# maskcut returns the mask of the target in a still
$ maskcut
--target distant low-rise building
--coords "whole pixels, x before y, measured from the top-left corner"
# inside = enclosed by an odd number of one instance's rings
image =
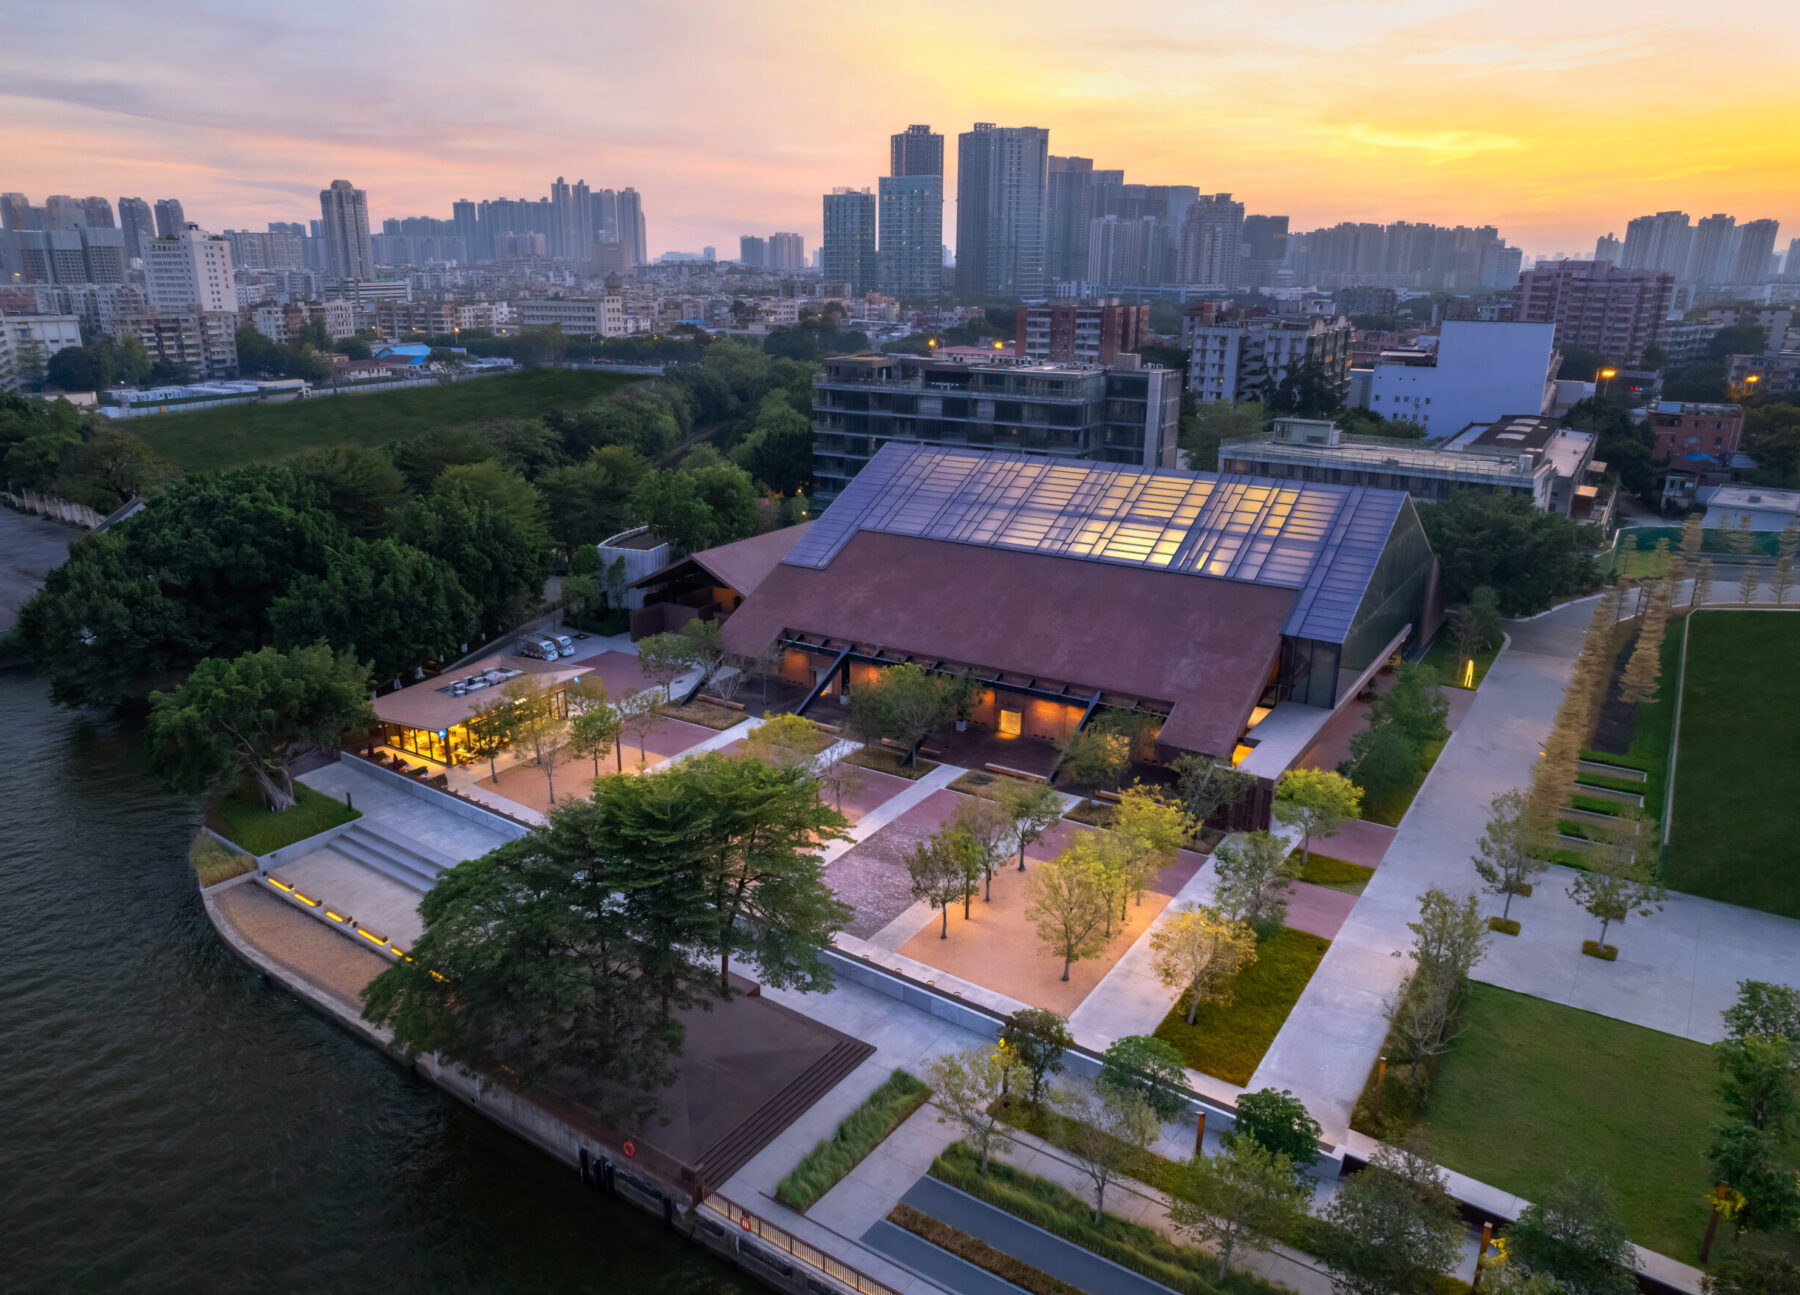
[[[514,303],[517,320],[522,327],[559,327],[567,336],[622,336],[627,332],[623,297],[614,295],[602,297],[524,299]]]
[[[1800,397],[1800,350],[1760,355],[1734,354],[1727,356],[1727,382],[1734,393],[1753,394],[1763,397]]]
[[[1390,419],[1405,419],[1419,424],[1431,437],[1453,435],[1474,424],[1487,425],[1510,413],[1542,414],[1550,408],[1560,357],[1554,344],[1555,326],[1544,324],[1453,322],[1443,323],[1436,348],[1382,353],[1372,366],[1367,408]]]
[[[79,318],[71,314],[9,313],[0,310],[0,390],[14,392],[27,384],[42,381],[44,366],[53,354],[68,347],[79,347],[82,343]]]
[[[1715,486],[1703,486],[1696,492],[1696,501],[1706,507],[1703,525],[1708,528],[1731,530],[1741,526],[1754,531],[1782,531],[1800,519],[1800,491],[1771,489],[1741,484],[1722,484]]]
[[[1653,439],[1652,458],[1659,463],[1666,463],[1690,453],[1703,453],[1720,459],[1740,450],[1744,421],[1744,411],[1742,405],[1683,402],[1659,402],[1648,410],[1646,420]]]

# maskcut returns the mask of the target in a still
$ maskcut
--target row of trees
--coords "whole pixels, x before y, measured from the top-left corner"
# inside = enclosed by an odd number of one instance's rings
[[[85,415],[68,402],[32,399],[0,391],[0,480],[8,491],[40,491],[108,513],[132,497],[153,494],[177,474],[173,465],[160,458],[125,425],[94,414]]]
[[[682,1014],[729,995],[733,961],[750,964],[765,984],[811,992],[830,989],[831,974],[819,956],[849,915],[824,880],[820,849],[843,834],[845,819],[821,800],[816,782],[802,766],[704,753],[653,773],[600,777],[590,800],[565,800],[532,835],[446,871],[420,903],[425,930],[406,959],[383,971],[365,990],[364,1017],[389,1028],[409,1055],[425,1052],[529,1086],[577,1091],[609,1123],[645,1119],[657,1106],[657,1090],[672,1081],[685,1038]]]

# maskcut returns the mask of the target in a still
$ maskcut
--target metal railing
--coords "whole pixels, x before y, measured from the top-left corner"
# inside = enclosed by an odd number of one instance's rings
[[[744,1235],[755,1237],[863,1295],[900,1295],[894,1288],[835,1258],[823,1250],[756,1215],[752,1214],[728,1199],[711,1193],[703,1202],[704,1206],[725,1217]]]

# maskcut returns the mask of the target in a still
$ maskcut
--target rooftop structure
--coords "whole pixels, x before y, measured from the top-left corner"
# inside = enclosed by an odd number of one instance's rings
[[[1741,525],[1756,531],[1780,531],[1800,521],[1800,491],[1771,489],[1739,484],[1724,484],[1699,489],[1696,500],[1707,508],[1703,524],[1709,528],[1735,529]]]

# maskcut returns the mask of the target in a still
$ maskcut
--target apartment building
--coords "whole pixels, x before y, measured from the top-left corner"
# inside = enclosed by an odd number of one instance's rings
[[[1022,305],[1017,308],[1014,350],[1015,358],[1037,362],[1112,365],[1120,354],[1135,352],[1149,337],[1149,305],[1127,306],[1114,299],[1089,302],[1060,302],[1038,305]]]
[[[1349,391],[1349,353],[1353,330],[1346,318],[1261,316],[1228,323],[1204,323],[1204,315],[1191,313],[1183,320],[1183,345],[1190,353],[1187,388],[1199,403],[1230,402],[1263,399],[1307,365],[1316,366],[1342,399]]]
[[[1520,275],[1514,318],[1519,322],[1555,324],[1555,345],[1563,349],[1580,346],[1596,350],[1609,360],[1622,365],[1639,365],[1645,349],[1662,344],[1674,295],[1674,277],[1666,272],[1625,270],[1604,262],[1564,261],[1540,265]]]

